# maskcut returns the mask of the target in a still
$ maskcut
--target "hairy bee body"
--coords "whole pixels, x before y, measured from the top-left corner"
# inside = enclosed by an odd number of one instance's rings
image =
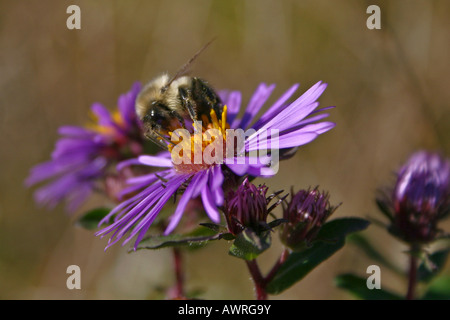
[[[210,112],[212,108],[219,116],[222,112],[223,106],[219,97],[215,92],[205,81],[195,77],[183,76],[171,80],[167,74],[163,74],[144,86],[137,98],[136,103],[136,112],[139,118],[142,120],[147,131],[146,136],[165,148],[166,146],[161,140],[167,138],[167,133],[181,127],[185,127],[186,121],[200,121],[204,115],[210,120]]]

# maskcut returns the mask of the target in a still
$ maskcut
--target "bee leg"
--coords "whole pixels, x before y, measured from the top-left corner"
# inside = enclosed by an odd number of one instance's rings
[[[194,122],[198,120],[197,117],[196,106],[194,101],[192,97],[191,91],[181,87],[180,86],[178,90],[179,92],[179,96],[181,97],[181,101],[182,105],[186,108],[189,114],[189,115]]]
[[[172,111],[171,114],[173,117],[177,119],[181,126],[185,129],[186,129],[184,120],[182,116],[180,116],[180,114],[174,111]]]
[[[172,142],[168,140],[168,139],[161,135],[157,132],[152,130],[150,132],[150,130],[145,133],[145,136],[157,145],[166,150],[169,148],[167,146],[161,139],[168,141],[169,143],[173,143]]]
[[[202,106],[200,107],[204,110],[198,111],[201,113],[205,113],[209,116],[210,109],[213,109],[218,117],[220,117],[223,111],[223,105],[220,98],[215,92],[204,80],[197,78],[193,78],[192,83],[192,94],[195,101],[202,101]]]

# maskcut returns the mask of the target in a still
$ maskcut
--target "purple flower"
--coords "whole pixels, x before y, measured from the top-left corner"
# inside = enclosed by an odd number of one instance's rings
[[[118,98],[118,110],[111,114],[102,104],[94,103],[91,108],[96,120],[93,124],[86,128],[75,126],[61,126],[58,131],[61,136],[57,142],[51,156],[51,160],[37,165],[31,169],[30,174],[25,182],[28,187],[43,183],[34,193],[35,200],[38,204],[52,208],[61,202],[65,202],[67,212],[73,212],[84,202],[98,185],[108,174],[110,167],[125,159],[137,156],[142,153],[142,142],[141,124],[136,116],[134,107],[136,97],[142,87],[138,82],[132,86],[130,91]]]
[[[99,224],[107,223],[114,216],[113,222],[98,232],[97,235],[104,236],[111,234],[107,248],[128,234],[122,244],[125,244],[135,237],[135,249],[169,198],[177,192],[182,191],[183,193],[165,231],[165,235],[172,232],[180,220],[189,201],[200,196],[206,213],[213,222],[218,223],[220,219],[219,209],[224,203],[224,191],[230,186],[235,186],[239,176],[249,175],[254,176],[265,176],[274,174],[273,168],[268,166],[277,160],[272,152],[255,158],[252,152],[270,149],[285,149],[294,148],[310,142],[318,136],[334,127],[334,123],[320,121],[329,115],[320,112],[330,108],[316,109],[319,105],[317,100],[327,87],[320,81],[293,102],[288,102],[298,87],[296,84],[286,91],[258,120],[257,115],[273,91],[275,85],[260,84],[241,116],[238,115],[241,108],[241,93],[237,91],[221,92],[221,97],[225,106],[222,115],[217,116],[212,109],[210,122],[204,116],[201,136],[205,138],[199,145],[204,153],[212,143],[207,141],[207,129],[214,129],[219,133],[213,141],[225,145],[230,134],[228,129],[251,129],[243,144],[241,151],[245,151],[243,157],[237,155],[240,151],[230,154],[224,149],[225,158],[220,162],[209,163],[204,158],[201,162],[186,163],[177,161],[184,157],[194,159],[195,154],[174,152],[179,144],[168,146],[170,152],[164,152],[156,156],[144,156],[121,163],[119,169],[132,165],[138,165],[167,168],[158,172],[130,179],[130,187],[121,194],[137,193],[114,208]],[[195,147],[198,142],[194,134],[187,143]]]
[[[384,196],[378,200],[388,213],[391,220],[390,232],[400,238],[409,243],[427,243],[433,241],[437,236],[439,231],[437,228],[438,221],[447,216],[450,211],[450,160],[445,158],[438,154],[424,151],[420,151],[413,154],[402,168],[397,172],[397,180],[393,189],[389,196]]]
[[[338,207],[330,205],[328,193],[320,192],[317,187],[315,189],[301,190],[296,193],[292,192],[290,201],[283,207],[283,217],[287,222],[282,226],[282,230],[280,234],[280,238],[285,245],[295,250],[299,250],[310,244],[314,239],[324,223],[335,210]]]

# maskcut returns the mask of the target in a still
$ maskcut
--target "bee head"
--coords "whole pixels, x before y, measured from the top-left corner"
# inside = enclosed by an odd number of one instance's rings
[[[151,102],[149,107],[142,120],[145,125],[149,130],[157,132],[166,136],[168,131],[172,131],[179,127],[179,124],[173,114],[168,107],[161,102],[157,100]]]

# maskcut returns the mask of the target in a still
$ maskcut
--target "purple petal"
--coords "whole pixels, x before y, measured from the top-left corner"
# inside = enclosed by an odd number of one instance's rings
[[[224,180],[224,176],[220,165],[217,165],[212,168],[212,170],[210,178],[210,189],[212,190],[214,199],[217,206],[223,205],[224,197],[222,186]]]
[[[159,167],[173,167],[173,164],[171,159],[155,156],[144,155],[138,157],[140,163],[145,165]]]
[[[156,217],[172,195],[174,194],[184,181],[184,178],[181,176],[172,180],[164,189],[164,193],[159,199],[155,206],[151,209],[139,223],[135,226],[130,234],[123,244],[125,244],[135,236],[139,231],[139,235],[135,242],[135,249]]]
[[[135,82],[129,92],[120,96],[118,100],[118,108],[121,115],[123,119],[124,119],[128,126],[132,126],[136,123],[137,117],[135,110],[135,104],[136,98],[140,91],[142,86],[139,82]]]
[[[134,158],[132,159],[124,160],[117,164],[116,169],[117,171],[121,171],[123,168],[135,165],[142,165],[138,158]]]
[[[72,136],[78,138],[84,139],[92,137],[95,133],[93,131],[86,129],[82,127],[74,126],[61,126],[58,130],[59,135]]]
[[[329,122],[320,122],[322,123],[311,124],[289,132],[280,134],[279,137],[264,139],[263,138],[261,142],[256,139],[252,139],[248,144],[246,151],[250,152],[256,150],[267,149],[274,144],[280,149],[289,148],[297,146],[303,145],[310,142],[315,139],[318,135],[323,133],[335,127],[335,123]]]
[[[202,189],[201,196],[203,204],[207,214],[211,220],[215,223],[219,223],[220,221],[220,215],[218,210],[214,202],[213,197],[208,187],[206,187]]]
[[[254,175],[253,173],[257,172],[258,174],[255,175],[259,176],[260,168],[267,166],[270,162],[271,159],[270,156],[262,156],[260,157],[249,157],[233,158],[225,159],[225,165],[231,169],[234,173],[240,176],[244,175],[248,173]]]
[[[93,192],[92,187],[92,185],[82,184],[77,187],[78,188],[68,195],[68,199],[65,201],[67,202],[66,207],[66,211],[70,213],[75,212],[87,199],[91,194]]]
[[[287,148],[289,148],[306,144],[310,142],[315,139],[318,135],[317,133],[313,132],[303,132],[301,133],[294,132],[284,135],[280,135],[278,142],[279,146],[280,149]],[[255,150],[250,147],[249,146],[249,150]],[[269,143],[273,143],[273,142],[269,140]]]
[[[310,114],[318,105],[318,103],[313,103],[309,105],[304,106],[296,103],[298,102],[294,102],[287,107],[280,113],[260,128],[257,132],[253,134],[247,139],[246,144],[250,143],[256,139],[260,139],[265,137],[267,135],[266,131],[270,129],[276,129],[281,132],[289,129],[296,125],[300,121]]]
[[[170,218],[170,220],[169,224],[164,232],[164,235],[167,235],[171,233],[175,228],[178,224],[184,212],[184,210],[189,201],[192,197],[195,186],[200,177],[200,175],[195,175],[187,188],[183,194],[174,213]]]
[[[259,85],[256,91],[253,95],[245,111],[245,113],[239,125],[240,128],[246,129],[247,127],[252,121],[261,108],[267,100],[276,86],[273,84],[269,86],[263,83]]]
[[[253,128],[257,129],[258,128],[262,126],[266,121],[272,118],[277,114],[285,107],[286,107],[286,102],[293,94],[298,88],[300,84],[295,84],[290,88],[271,106],[261,117],[254,125]]]
[[[108,126],[113,124],[113,120],[110,113],[107,108],[105,108],[102,104],[98,103],[94,103],[91,107],[92,112],[98,117],[98,123],[101,125],[106,125]]]
[[[201,171],[195,174],[198,176],[198,179],[195,186],[195,187],[193,191],[193,198],[197,197],[200,194],[207,184],[208,180],[208,172],[207,170],[205,171]]]
[[[223,92],[219,92],[219,94],[222,100],[222,103],[227,106],[227,122],[229,123],[233,123],[240,110],[241,104],[241,92],[237,91],[232,91],[228,92],[222,91]]]

